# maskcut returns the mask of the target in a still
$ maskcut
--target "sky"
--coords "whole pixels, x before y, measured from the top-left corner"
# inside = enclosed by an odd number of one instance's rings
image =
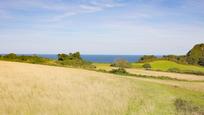
[[[0,54],[5,53],[34,54],[47,54],[66,53],[79,51],[83,54],[115,54],[138,55],[163,55],[172,54],[181,55],[186,54],[196,43],[204,43],[204,0],[0,0]]]

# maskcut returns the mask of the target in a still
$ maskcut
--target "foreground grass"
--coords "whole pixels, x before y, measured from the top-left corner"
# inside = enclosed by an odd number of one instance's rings
[[[198,113],[204,108],[204,90],[190,90],[186,87],[179,88],[178,86],[170,85],[176,82],[182,86],[184,83],[188,86],[194,83],[173,81],[157,80],[154,83],[154,80],[138,78],[138,79],[122,76],[91,71],[79,69],[66,68],[46,66],[9,62],[0,62],[0,114],[13,115],[30,115],[43,114],[54,115],[61,114],[59,115],[76,114],[82,115],[99,114],[104,115],[108,114],[113,115],[135,114],[142,115],[167,115],[182,114],[183,111],[178,111],[175,105],[176,100],[181,99],[186,101],[199,108]],[[164,85],[158,82],[160,82],[169,82],[169,85]]]

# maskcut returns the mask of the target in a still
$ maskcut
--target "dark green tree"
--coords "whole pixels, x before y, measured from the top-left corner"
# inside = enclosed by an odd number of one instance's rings
[[[15,53],[12,53],[5,55],[4,58],[9,59],[16,59],[17,57],[17,55]]]
[[[111,66],[116,67],[125,68],[129,68],[130,66],[129,62],[127,60],[121,59],[117,59],[119,60],[114,61],[112,65],[111,63]]]
[[[187,62],[190,64],[198,64],[198,63],[200,59],[200,58],[204,58],[204,44],[198,44],[194,46],[187,54]]]

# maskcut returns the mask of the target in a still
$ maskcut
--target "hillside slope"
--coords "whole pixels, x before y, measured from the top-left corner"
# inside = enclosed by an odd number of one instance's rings
[[[187,54],[187,62],[191,64],[199,64],[200,59],[204,59],[204,44],[198,44],[194,46]],[[203,61],[202,63],[204,63]]]
[[[106,114],[117,115],[131,114],[150,115],[148,114],[157,115],[169,115],[178,113],[184,110],[178,111],[175,105],[175,100],[182,99],[194,104],[192,105],[200,109],[192,111],[199,114],[203,113],[204,102],[203,98],[204,92],[203,87],[203,83],[183,82],[174,81],[156,80],[128,77],[102,73],[79,69],[56,67],[21,63],[0,61],[0,114],[13,115],[38,115],[42,114],[55,115],[59,114],[62,115],[74,114],[83,115],[97,114],[102,115]],[[186,110],[183,112],[192,112],[190,111]]]

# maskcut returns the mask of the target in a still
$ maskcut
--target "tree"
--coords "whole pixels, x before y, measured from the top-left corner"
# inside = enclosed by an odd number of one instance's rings
[[[200,58],[204,58],[204,44],[198,44],[194,46],[187,54],[187,62],[190,64],[198,64],[198,63],[200,60]]]
[[[111,66],[123,68],[129,68],[130,66],[129,62],[127,60],[121,59],[117,59],[119,60],[114,61],[113,65],[112,63]]]
[[[67,55],[65,54],[58,54],[58,60],[60,61],[64,61],[66,59]]]
[[[69,53],[68,55],[66,54],[58,54],[58,59],[59,61],[70,60],[82,60],[82,59],[79,52],[75,52],[77,53]]]
[[[143,67],[144,68],[148,70],[151,69],[151,65],[147,63],[148,64],[144,64]]]
[[[17,57],[17,55],[13,53],[12,53],[5,55],[4,58],[9,59],[16,59]]]

